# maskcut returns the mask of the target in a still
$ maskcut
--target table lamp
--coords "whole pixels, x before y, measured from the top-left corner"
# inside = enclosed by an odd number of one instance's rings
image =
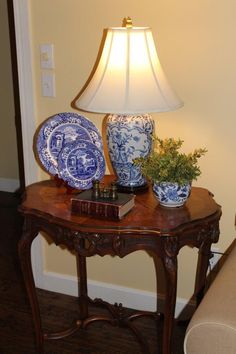
[[[117,185],[120,191],[135,191],[146,188],[147,182],[141,172],[140,167],[133,164],[133,159],[148,156],[152,146],[152,136],[154,129],[154,121],[148,113],[170,111],[181,107],[182,103],[170,87],[160,64],[157,54],[151,30],[147,27],[133,27],[131,19],[127,17],[125,27],[108,28],[101,55],[93,75],[79,96],[75,103],[77,107],[85,111],[100,113],[108,113],[107,124],[107,138],[108,150],[112,165],[117,177]]]

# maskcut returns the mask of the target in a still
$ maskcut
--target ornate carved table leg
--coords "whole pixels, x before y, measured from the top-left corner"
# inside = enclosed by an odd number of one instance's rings
[[[204,295],[205,288],[206,282],[206,277],[207,271],[209,264],[210,253],[212,243],[216,243],[218,241],[220,232],[219,229],[219,222],[218,220],[215,224],[211,225],[210,225],[205,229],[203,228],[206,237],[204,237],[203,241],[199,249],[197,269],[195,283],[195,291],[197,306],[198,306],[202,299]]]
[[[178,251],[177,248],[178,244],[177,242],[177,238],[173,237],[167,237],[165,243],[165,254],[162,260],[166,276],[166,293],[165,302],[164,319],[163,342],[163,354],[172,354],[172,337],[174,322],[175,307],[176,303],[177,281],[177,255]]]
[[[198,256],[198,260],[196,276],[195,283],[195,290],[194,292],[196,296],[196,300],[197,306],[199,305],[204,295],[204,293],[206,282],[206,277],[208,266],[209,259],[210,255],[211,243],[205,242],[201,247],[199,250]]]
[[[18,248],[21,267],[28,296],[32,312],[33,321],[35,329],[36,347],[36,354],[43,354],[43,335],[40,314],[33,275],[32,271],[31,258],[31,246],[32,242],[39,232],[33,228],[33,220],[32,223],[30,217],[26,217],[24,222],[23,233],[22,238],[20,239]]]
[[[82,320],[86,320],[84,319],[88,318],[88,303],[87,284],[87,278],[86,261],[86,257],[82,256],[78,256],[79,270],[80,279],[79,282],[79,299],[80,315],[80,319]]]

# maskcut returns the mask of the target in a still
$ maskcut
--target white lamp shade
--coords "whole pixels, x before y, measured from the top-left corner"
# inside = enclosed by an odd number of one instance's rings
[[[121,28],[110,28],[108,30],[103,50],[98,65],[92,78],[76,102],[77,107],[86,111],[101,113],[111,113],[128,114],[169,111],[182,107],[182,103],[170,87],[160,64],[157,54],[152,34],[150,28],[141,28],[137,27],[127,28],[123,27]]]

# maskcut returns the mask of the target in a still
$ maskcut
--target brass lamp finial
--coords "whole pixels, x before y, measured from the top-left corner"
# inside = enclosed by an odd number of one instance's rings
[[[133,27],[132,23],[132,19],[129,17],[128,17],[124,19],[124,24],[126,28],[132,28]]]

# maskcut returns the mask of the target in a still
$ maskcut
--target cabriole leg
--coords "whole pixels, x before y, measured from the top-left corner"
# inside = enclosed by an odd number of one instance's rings
[[[40,312],[38,302],[33,275],[31,261],[31,246],[32,242],[38,233],[33,227],[33,221],[32,224],[30,218],[25,218],[22,237],[19,242],[18,249],[21,266],[22,271],[25,284],[28,296],[30,303],[35,331],[36,347],[36,354],[43,354],[43,335],[41,321]]]

